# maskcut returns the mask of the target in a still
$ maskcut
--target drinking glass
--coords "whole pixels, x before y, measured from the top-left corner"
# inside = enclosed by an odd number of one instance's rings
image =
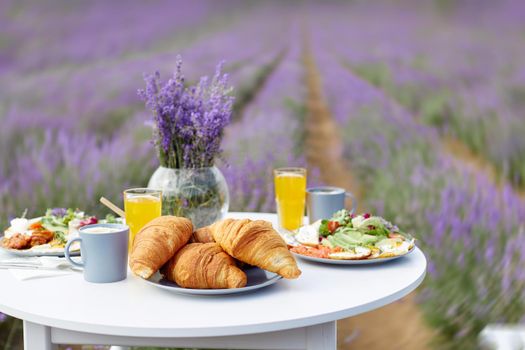
[[[132,247],[135,236],[147,223],[161,215],[162,204],[162,192],[157,190],[142,188],[136,188],[132,189],[124,190],[124,202],[126,222],[130,229],[129,246],[129,250]]]
[[[306,169],[302,168],[280,168],[274,170],[275,193],[278,217],[280,227],[289,230],[294,230],[302,226],[305,207],[306,185]]]

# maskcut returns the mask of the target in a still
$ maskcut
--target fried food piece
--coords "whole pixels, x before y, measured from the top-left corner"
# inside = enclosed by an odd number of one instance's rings
[[[40,231],[35,231],[32,233],[32,237],[38,237],[42,238],[46,240],[46,243],[54,239],[54,233],[50,231],[44,230],[38,230]]]
[[[29,242],[30,247],[32,247],[45,244],[47,243],[47,241],[44,237],[38,236],[33,236],[31,237],[30,238],[30,244]]]
[[[5,239],[3,243],[5,247],[6,247],[10,249],[15,249],[20,250],[27,249],[30,247],[31,237],[29,237],[19,233],[15,233],[12,237]]]
[[[44,230],[40,230],[42,231],[35,231],[33,232],[31,237],[30,238],[30,246],[32,247],[49,243],[51,241],[54,239],[54,235],[52,232]]]

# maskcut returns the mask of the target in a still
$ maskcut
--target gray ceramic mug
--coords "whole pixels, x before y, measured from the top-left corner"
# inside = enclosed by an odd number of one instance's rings
[[[80,237],[70,240],[65,247],[65,255],[67,260],[75,266],[83,267],[84,279],[89,282],[102,283],[115,282],[123,280],[127,277],[129,227],[121,224],[96,224],[83,226],[79,230]],[[80,244],[82,263],[77,262],[72,260],[69,251],[72,244],[77,241],[81,242]]]
[[[357,207],[357,201],[352,193],[346,191],[342,188],[329,186],[320,186],[318,187],[311,187],[306,190],[306,195],[307,213],[310,224],[323,219],[329,219],[336,212],[342,209],[345,209],[345,200],[347,196],[352,199],[352,208],[350,211],[353,215]]]

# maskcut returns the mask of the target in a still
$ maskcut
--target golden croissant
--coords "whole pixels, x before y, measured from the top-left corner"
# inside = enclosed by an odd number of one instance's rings
[[[191,221],[185,218],[170,216],[161,216],[151,221],[142,228],[136,235],[131,251],[129,265],[133,273],[145,279],[149,278],[174,255],[181,248],[187,243],[193,231],[193,227]]]
[[[190,243],[181,249],[161,270],[165,278],[176,283],[183,288],[206,289],[215,289],[238,288],[244,287],[247,282],[247,277],[245,273],[235,265],[234,259],[227,254],[215,243]]]
[[[253,221],[248,219],[239,220],[231,219],[224,219],[200,230],[207,230],[218,244],[231,256],[241,261],[278,274],[285,278],[294,279],[298,277],[301,273],[294,258],[288,249],[286,244],[279,234],[275,231],[270,223],[266,221],[258,220]]]
[[[203,228],[197,229],[193,234],[190,240],[191,243],[210,243],[215,242],[215,241],[211,235],[211,232],[205,227]]]

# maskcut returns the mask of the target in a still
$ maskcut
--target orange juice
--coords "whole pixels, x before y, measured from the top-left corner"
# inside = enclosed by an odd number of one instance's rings
[[[126,218],[126,222],[130,229],[129,248],[131,249],[135,235],[149,222],[155,218],[161,216],[161,197],[150,194],[130,194],[125,192],[124,202]]]
[[[275,190],[277,209],[279,220],[280,227],[290,230],[294,230],[298,228],[302,225],[305,205],[306,179],[306,170],[301,168],[285,168],[276,170],[274,179],[275,185]]]

